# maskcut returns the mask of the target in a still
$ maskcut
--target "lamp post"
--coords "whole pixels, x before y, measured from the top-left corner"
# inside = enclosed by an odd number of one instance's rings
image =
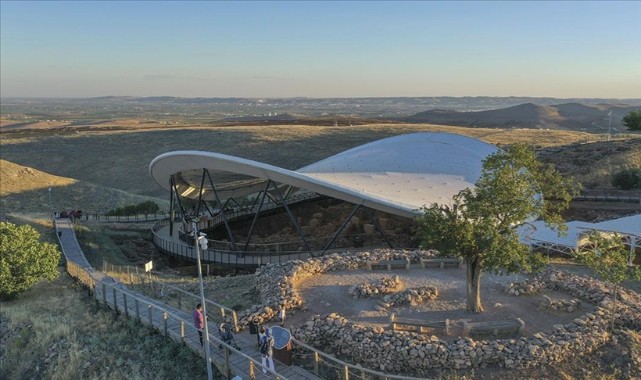
[[[53,220],[53,210],[51,194],[52,187],[50,186],[49,185],[48,190],[49,203],[50,209],[50,215]]]
[[[194,238],[194,247],[196,252],[198,272],[201,300],[202,309],[204,318],[205,351],[208,380],[213,380],[213,374],[211,366],[211,359],[208,329],[208,325],[206,307],[202,274],[200,252],[200,246],[202,243],[203,249],[207,249],[207,241],[206,237],[199,234],[197,230],[197,222],[192,219],[192,231]]]

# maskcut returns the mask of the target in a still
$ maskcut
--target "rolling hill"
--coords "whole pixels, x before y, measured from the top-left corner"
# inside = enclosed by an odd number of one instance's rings
[[[598,133],[608,133],[609,112],[612,111],[611,124],[611,133],[623,133],[627,132],[621,121],[622,117],[639,106],[603,104],[589,105],[578,103],[567,103],[555,105],[539,105],[532,103],[525,103],[505,108],[482,111],[463,112],[452,110],[435,109],[418,113],[400,120],[415,123],[429,123],[453,125],[469,127],[522,128],[570,130]]]

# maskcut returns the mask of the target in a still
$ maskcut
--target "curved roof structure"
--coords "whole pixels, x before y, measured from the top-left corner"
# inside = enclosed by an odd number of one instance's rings
[[[198,199],[204,168],[209,171],[221,199],[244,196],[263,190],[267,180],[292,186],[397,215],[409,217],[417,216],[420,206],[434,203],[450,204],[453,196],[464,188],[472,187],[481,174],[483,158],[499,150],[495,146],[470,137],[446,133],[431,133],[424,132],[396,136],[364,144],[294,171],[238,157],[203,151],[173,151],[158,156],[150,163],[150,172],[155,181],[163,188],[170,190],[170,176],[174,176],[179,196]],[[215,199],[211,186],[206,181],[202,191],[202,199],[207,200]]]

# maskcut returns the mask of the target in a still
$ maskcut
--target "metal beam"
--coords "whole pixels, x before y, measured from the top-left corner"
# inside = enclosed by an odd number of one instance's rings
[[[187,227],[186,214],[184,209],[180,200],[180,196],[178,194],[176,182],[173,174],[171,177],[171,182],[177,204],[178,204],[179,208],[182,218],[181,217],[183,227],[183,231],[187,234]],[[188,243],[189,245],[189,241],[187,241]]]
[[[305,248],[305,250],[309,251],[310,249],[303,232],[299,224],[295,218],[293,214],[289,208],[286,201],[277,185],[274,183],[273,187],[275,188],[277,194],[286,210],[289,217],[302,240]]]
[[[221,210],[221,215],[223,220],[230,240],[232,245],[232,250],[237,250],[236,241],[228,221],[223,207]],[[217,192],[211,175],[207,169],[204,170],[208,177],[215,197],[218,204],[221,204],[221,202]]]
[[[173,231],[175,215],[175,208],[174,201],[173,197],[174,197],[173,176],[169,178],[170,184],[170,197],[169,202],[170,200],[169,225],[169,235],[173,237]]]
[[[268,180],[267,186],[260,197],[256,197],[261,199],[257,209],[252,222],[250,229],[248,233],[247,239],[243,249],[243,251],[247,251],[248,246],[253,233],[254,228],[256,223],[264,201],[267,192],[271,184],[271,180]]]
[[[201,182],[199,190],[199,194],[197,206],[196,211],[196,215],[199,216],[200,214],[200,210],[202,199],[203,190],[204,186],[205,174],[205,169],[203,169],[202,177],[201,178]]]
[[[357,211],[362,205],[363,204],[357,204],[356,206],[347,217],[341,226],[336,232],[330,241],[326,245],[323,250],[324,254],[331,246],[342,231],[347,225],[351,219]]]
[[[394,249],[393,245],[385,234],[376,217],[376,211],[372,209],[371,216],[372,220],[375,227],[379,232],[382,236],[390,248]]]

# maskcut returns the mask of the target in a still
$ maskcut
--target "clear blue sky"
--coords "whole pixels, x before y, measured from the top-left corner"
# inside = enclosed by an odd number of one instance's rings
[[[0,96],[27,96],[80,97],[114,95],[149,96],[164,95],[190,97],[296,97],[415,96],[533,96],[641,98],[641,2],[427,2],[313,2],[309,1],[251,2],[130,2],[118,1],[92,2],[21,1],[1,1]]]

